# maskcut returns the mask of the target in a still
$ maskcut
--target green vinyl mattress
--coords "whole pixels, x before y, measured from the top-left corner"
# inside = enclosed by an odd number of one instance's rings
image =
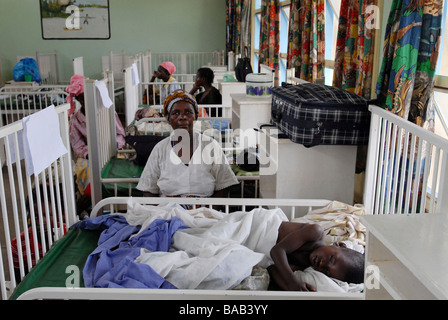
[[[57,241],[47,253],[25,277],[16,288],[10,298],[12,300],[16,299],[25,292],[31,289],[39,287],[65,287],[67,282],[70,284],[76,284],[80,287],[84,287],[84,281],[82,275],[83,268],[87,258],[92,251],[96,248],[101,231],[97,230],[86,230],[78,228],[72,228],[61,239]],[[76,271],[79,275],[79,280],[72,281]]]
[[[102,171],[101,175],[103,179],[108,178],[136,178],[140,177],[143,170],[145,166],[140,166],[134,163],[134,161],[127,159],[123,159],[112,157],[105,166]],[[102,185],[103,197],[110,197],[115,195],[114,187],[114,183],[103,183]],[[129,183],[118,183],[117,186],[118,196],[129,196]],[[136,183],[131,183],[132,192],[132,196],[142,196],[142,192],[136,189]]]

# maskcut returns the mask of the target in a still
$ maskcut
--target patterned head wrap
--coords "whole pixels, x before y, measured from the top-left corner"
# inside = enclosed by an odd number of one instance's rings
[[[80,75],[75,75],[70,78],[70,83],[71,84],[66,87],[66,92],[68,92],[67,100],[66,101],[71,104],[71,107],[68,113],[69,116],[74,112],[75,108],[75,104],[73,100],[73,98],[84,92],[84,76]]]
[[[196,99],[190,94],[184,91],[184,90],[180,89],[176,90],[171,94],[167,97],[164,103],[164,116],[167,118],[172,107],[176,102],[181,101],[185,101],[191,104],[194,108],[196,114],[198,114],[198,105]]]

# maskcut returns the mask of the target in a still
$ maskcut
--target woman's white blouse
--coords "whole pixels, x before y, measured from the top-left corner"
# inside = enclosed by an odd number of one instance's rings
[[[194,130],[194,146],[195,150],[188,164],[184,164],[173,149],[170,137],[159,142],[154,148],[149,157],[137,186],[137,190],[146,191],[163,196],[187,196],[210,197],[214,192],[238,183],[238,181],[229,164],[220,146],[217,141]]]

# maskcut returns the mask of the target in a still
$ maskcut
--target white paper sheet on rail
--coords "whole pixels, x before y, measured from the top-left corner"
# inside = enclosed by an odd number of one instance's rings
[[[110,97],[109,94],[108,90],[104,82],[105,81],[100,80],[102,81],[95,80],[95,85],[97,88],[100,94],[101,99],[104,106],[104,107],[109,108],[112,106],[113,102]]]
[[[60,129],[58,117],[54,105],[52,105],[44,109],[22,119],[23,123],[23,142],[25,157],[26,170],[28,175],[37,174],[41,173],[44,169],[48,167],[60,157],[68,152],[68,151],[64,144],[60,135]]]
[[[134,86],[139,84],[140,83],[139,76],[136,63],[133,63],[132,66],[132,74],[133,84]]]

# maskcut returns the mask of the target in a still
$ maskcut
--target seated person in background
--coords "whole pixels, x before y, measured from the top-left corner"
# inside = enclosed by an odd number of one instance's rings
[[[227,197],[229,187],[239,183],[217,141],[194,130],[193,125],[198,117],[198,107],[195,98],[184,90],[178,90],[168,96],[164,105],[164,114],[174,130],[171,135],[158,143],[151,152],[136,189],[143,191],[145,196],[168,196],[185,197],[189,196],[200,197]]]
[[[337,243],[330,246],[326,246],[323,241],[324,233],[322,227],[316,224],[307,224],[294,222],[282,221],[278,230],[277,242],[271,249],[270,254],[274,264],[268,267],[269,272],[274,282],[284,290],[315,291],[309,284],[300,281],[294,274],[294,270],[303,270],[310,266],[314,269],[325,274],[330,277],[350,283],[360,283],[364,282],[364,255],[354,250],[345,247],[344,243]]]
[[[160,92],[157,88],[154,91],[156,93],[156,97],[153,97],[153,89],[153,85],[149,85],[147,89],[145,90],[143,98],[143,104],[163,104],[167,96],[177,90],[181,88],[176,79],[172,75],[175,73],[176,69],[175,65],[171,61],[166,61],[159,65],[158,69],[154,72],[150,81],[150,82],[154,82],[157,78],[166,83],[160,88]]]
[[[197,69],[196,79],[195,83],[192,89],[191,88],[190,94],[194,95],[201,87],[204,88],[204,91],[199,93],[195,96],[196,100],[199,105],[206,104],[222,104],[222,97],[220,91],[212,85],[214,78],[214,73],[212,69],[206,67]],[[216,110],[213,109],[209,111],[211,117],[222,117],[222,110],[218,108],[218,114],[216,114]]]
[[[84,77],[80,75],[75,75],[71,79],[70,84],[65,90],[69,93],[67,100],[71,105],[72,112],[74,112],[70,119],[70,142],[73,149],[74,155],[77,158],[88,158],[87,134],[84,97]],[[125,132],[117,113],[115,113],[116,134],[117,146],[118,149],[122,148],[125,144]],[[75,113],[75,100],[79,102],[80,108]]]
[[[88,159],[87,132],[85,111],[84,90],[84,77],[81,75],[73,75],[70,81],[70,85],[65,89],[69,93],[67,100],[71,105],[70,114],[73,113],[69,121],[69,132],[70,142],[76,162],[74,169],[76,176],[75,181],[77,185],[77,188],[81,196],[85,195],[90,197],[90,187],[88,175]],[[115,112],[116,136],[118,150],[125,145],[125,132],[117,113]],[[76,112],[76,106],[75,101],[79,101],[80,107]],[[84,199],[82,203],[88,204]]]

